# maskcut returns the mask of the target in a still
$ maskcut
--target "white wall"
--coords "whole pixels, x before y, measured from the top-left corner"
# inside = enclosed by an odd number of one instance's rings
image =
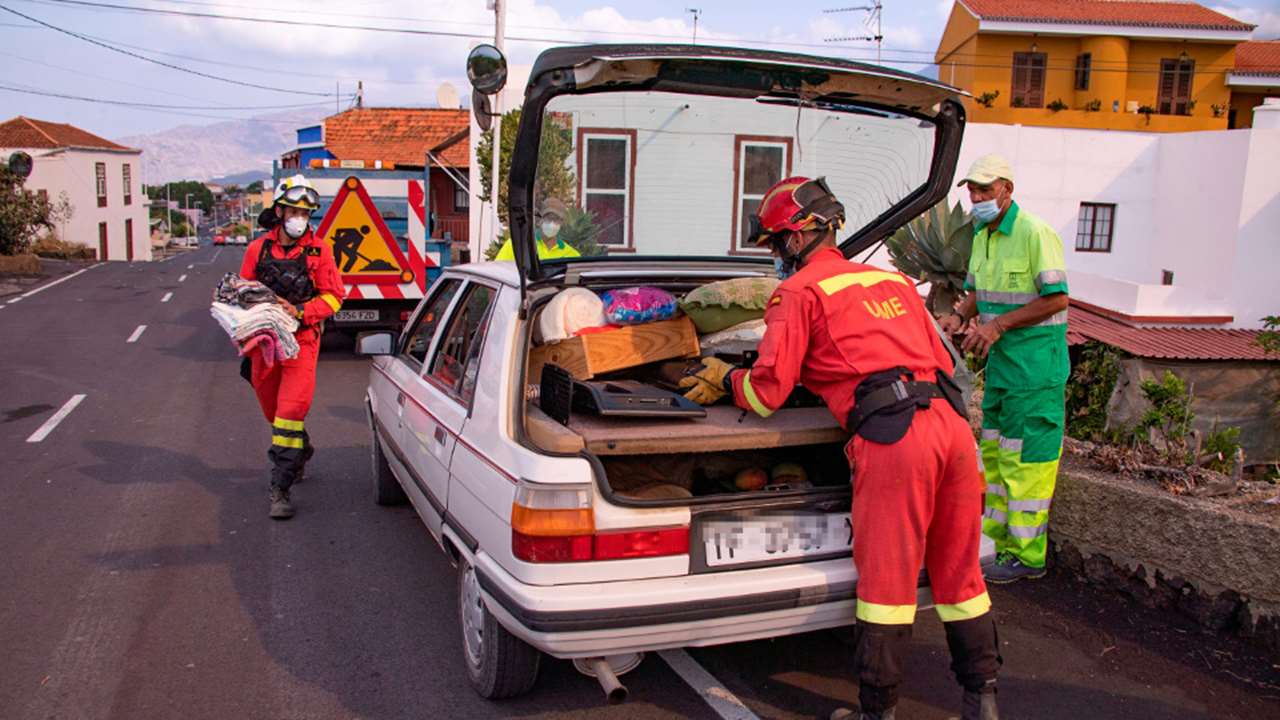
[[[30,191],[45,190],[55,204],[64,191],[73,208],[72,217],[57,228],[57,236],[65,241],[99,250],[99,223],[106,223],[108,241],[107,260],[125,260],[128,255],[126,247],[126,220],[132,220],[133,260],[148,260],[152,259],[148,216],[141,182],[142,168],[141,153],[136,151],[113,151],[67,148],[58,150],[25,149],[33,158],[33,172],[23,186]],[[98,207],[96,186],[95,165],[100,162],[106,164],[107,207]],[[131,205],[124,206],[123,167],[127,163],[131,168]],[[20,148],[0,149],[1,154]]]
[[[1068,271],[1081,274],[1081,284],[1070,280],[1073,297],[1133,315],[1233,315],[1235,327],[1259,327],[1262,315],[1280,311],[1280,296],[1270,290],[1280,255],[1280,130],[1245,130],[1163,134],[979,124],[968,125],[957,171],[961,177],[975,157],[995,151],[1009,158],[1015,173],[1015,197],[1020,206],[1051,223],[1062,237]],[[1081,201],[1117,204],[1111,253],[1075,251],[1076,225]],[[1160,287],[1162,270],[1174,271],[1174,288]],[[950,199],[968,203],[966,190],[954,188]]]

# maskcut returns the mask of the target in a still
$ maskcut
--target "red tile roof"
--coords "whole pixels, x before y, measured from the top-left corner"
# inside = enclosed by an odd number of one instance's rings
[[[357,108],[325,119],[325,148],[339,160],[356,160],[392,162],[398,165],[423,166],[427,150],[432,151],[446,166],[467,167],[470,161],[467,133],[469,122],[468,110],[409,108]]]
[[[1194,2],[1107,0],[960,0],[972,13],[985,20],[1044,23],[1135,26],[1180,29],[1250,31],[1256,26],[1238,21]]]
[[[1269,355],[1254,342],[1260,331],[1204,328],[1162,327],[1139,327],[1105,317],[1073,304],[1069,309],[1068,322],[1068,343],[1073,345],[1095,340],[1140,357],[1163,359],[1198,360],[1269,360],[1280,362],[1280,355]]]
[[[48,122],[19,116],[0,124],[0,147],[53,149],[69,147],[116,150],[133,150],[127,147],[110,141],[71,125]]]
[[[1266,75],[1280,74],[1280,40],[1270,40],[1268,41],[1250,41],[1239,43],[1236,47],[1234,73]]]

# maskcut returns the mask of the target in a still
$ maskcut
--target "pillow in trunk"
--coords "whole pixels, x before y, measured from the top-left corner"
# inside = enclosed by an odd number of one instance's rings
[[[780,281],[775,278],[736,278],[707,284],[688,292],[680,302],[681,309],[691,318],[700,334],[714,333],[747,321],[763,318],[768,302]]]

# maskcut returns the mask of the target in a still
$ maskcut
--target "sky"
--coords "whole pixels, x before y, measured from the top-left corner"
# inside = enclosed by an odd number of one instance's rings
[[[357,81],[362,81],[366,106],[434,106],[440,85],[450,82],[465,98],[469,93],[463,63],[473,43],[492,39],[493,17],[484,0],[274,0],[268,4],[249,0],[0,0],[0,120],[19,115],[72,124],[109,138],[148,133],[180,125],[199,125],[296,109],[318,112],[349,107]],[[875,60],[875,44],[863,41],[828,42],[830,38],[872,35],[865,11],[828,12],[837,8],[871,4],[871,0],[693,0],[602,3],[590,0],[508,0],[506,50],[512,64],[527,65],[546,47],[576,42],[681,42],[693,39],[694,15],[687,9],[698,7],[697,41]],[[953,0],[883,0],[883,62],[917,73],[928,66]],[[1280,0],[1226,0],[1204,4],[1258,26],[1254,38],[1280,38]],[[302,27],[231,20],[227,16],[322,23],[338,27]],[[401,32],[353,30],[352,25],[393,29]],[[143,8],[189,15],[136,11]],[[34,94],[73,95],[87,100]]]

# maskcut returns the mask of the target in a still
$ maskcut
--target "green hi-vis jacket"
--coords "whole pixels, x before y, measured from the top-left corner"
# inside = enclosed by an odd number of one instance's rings
[[[986,323],[1000,315],[1023,306],[1039,297],[1068,291],[1062,241],[1052,227],[1012,202],[998,228],[993,233],[985,224],[976,230],[965,289],[976,292],[980,321]],[[1034,326],[1007,330],[991,348],[986,366],[986,384],[991,387],[1015,389],[1032,389],[1064,384],[1069,374],[1069,361],[1066,341],[1067,313],[1065,309]]]

